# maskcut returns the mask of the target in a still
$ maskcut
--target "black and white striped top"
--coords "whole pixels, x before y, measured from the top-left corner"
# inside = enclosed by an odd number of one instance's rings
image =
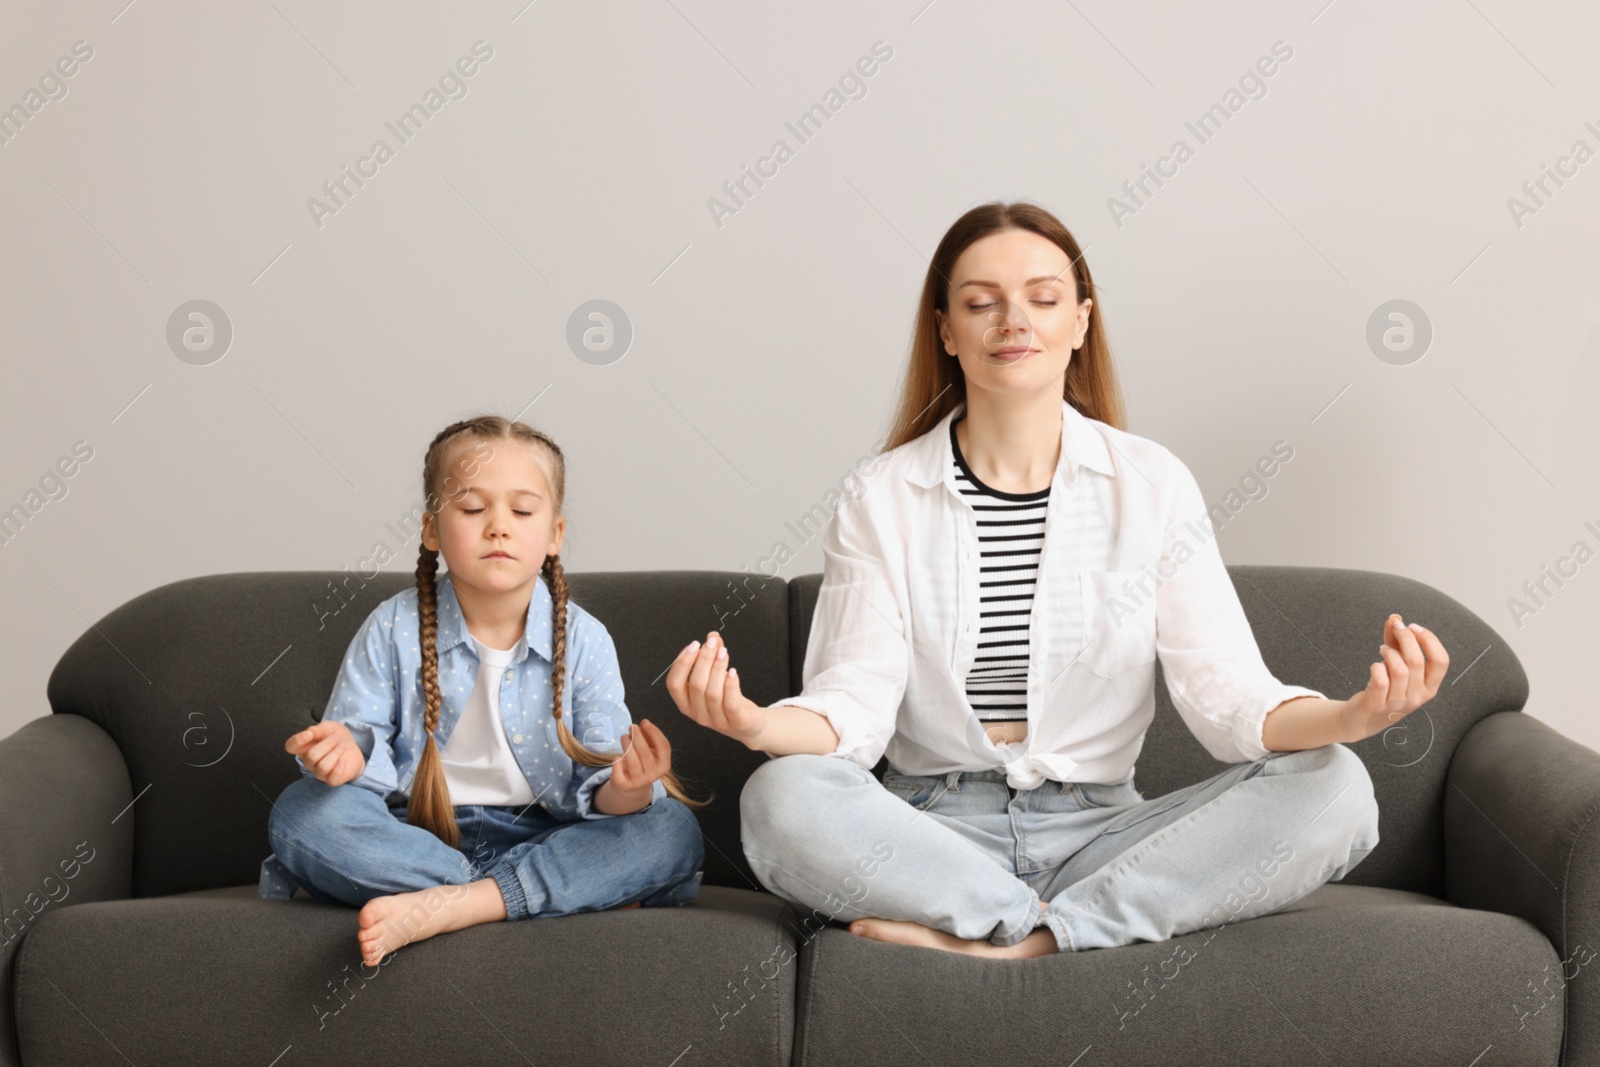
[[[1045,520],[1050,488],[1027,494],[1004,493],[982,483],[969,468],[961,452],[955,429],[965,415],[949,423],[958,490],[970,501],[976,515],[980,557],[979,597],[980,623],[976,657],[966,683],[968,699],[980,721],[1026,721],[1027,672],[1029,661],[1029,621],[1044,541]]]

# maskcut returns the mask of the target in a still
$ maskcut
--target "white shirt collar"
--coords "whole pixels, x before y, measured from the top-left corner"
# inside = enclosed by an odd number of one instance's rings
[[[1107,441],[1097,427],[1103,424],[1082,414],[1063,397],[1062,445],[1057,470],[1058,476],[1065,470],[1068,481],[1074,480],[1078,467],[1085,467],[1115,476]],[[931,487],[942,482],[955,460],[950,441],[949,424],[966,409],[963,402],[945,415],[934,428],[911,443],[912,455],[906,471],[906,478],[914,484]]]

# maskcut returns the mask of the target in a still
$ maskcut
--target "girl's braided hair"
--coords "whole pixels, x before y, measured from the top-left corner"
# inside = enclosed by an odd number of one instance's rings
[[[416,570],[426,739],[410,790],[408,822],[425,828],[453,847],[459,847],[459,835],[435,736],[442,704],[437,655],[437,577],[439,553],[422,545]],[[559,518],[563,513],[565,469],[563,453],[551,438],[525,423],[493,415],[482,415],[446,426],[431,442],[424,461],[423,483],[425,508],[435,521],[447,497],[445,461],[457,436],[489,442],[510,441],[532,446],[550,485],[552,514]],[[546,557],[540,575],[549,584],[553,602],[553,710],[562,749],[574,762],[593,767],[609,766],[618,756],[593,751],[575,738],[563,713],[568,587],[558,554]],[[692,807],[704,807],[709,801],[689,798],[676,775],[669,771],[661,779],[668,795]]]

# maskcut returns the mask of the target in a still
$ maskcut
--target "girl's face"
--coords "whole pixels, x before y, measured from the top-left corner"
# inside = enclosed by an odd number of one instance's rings
[[[533,446],[513,440],[460,442],[452,447],[444,470],[452,495],[442,502],[436,525],[425,514],[423,544],[442,554],[453,579],[485,593],[509,593],[536,580],[547,556],[559,552],[564,533],[564,519],[555,518],[548,481]]]
[[[958,257],[950,278],[947,312],[938,312],[940,336],[947,354],[959,358],[968,387],[1007,393],[1029,393],[1048,389],[1059,395],[1073,350],[1081,345],[1086,334],[1092,300],[1077,302],[1076,282],[1069,256],[1053,242],[1030,231],[1011,229],[993,233],[974,242]]]

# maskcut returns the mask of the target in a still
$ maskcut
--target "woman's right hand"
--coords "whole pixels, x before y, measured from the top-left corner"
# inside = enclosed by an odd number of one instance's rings
[[[293,735],[286,741],[285,749],[291,754],[300,756],[303,764],[312,771],[317,779],[331,786],[341,785],[360,776],[365,770],[365,758],[348,728],[340,722],[325,720]]]
[[[665,686],[681,711],[696,722],[735,739],[753,749],[758,747],[755,743],[765,729],[768,717],[767,709],[742,696],[737,673],[728,668],[728,652],[718,633],[712,630],[703,645],[697,641],[684,648],[669,669]]]

